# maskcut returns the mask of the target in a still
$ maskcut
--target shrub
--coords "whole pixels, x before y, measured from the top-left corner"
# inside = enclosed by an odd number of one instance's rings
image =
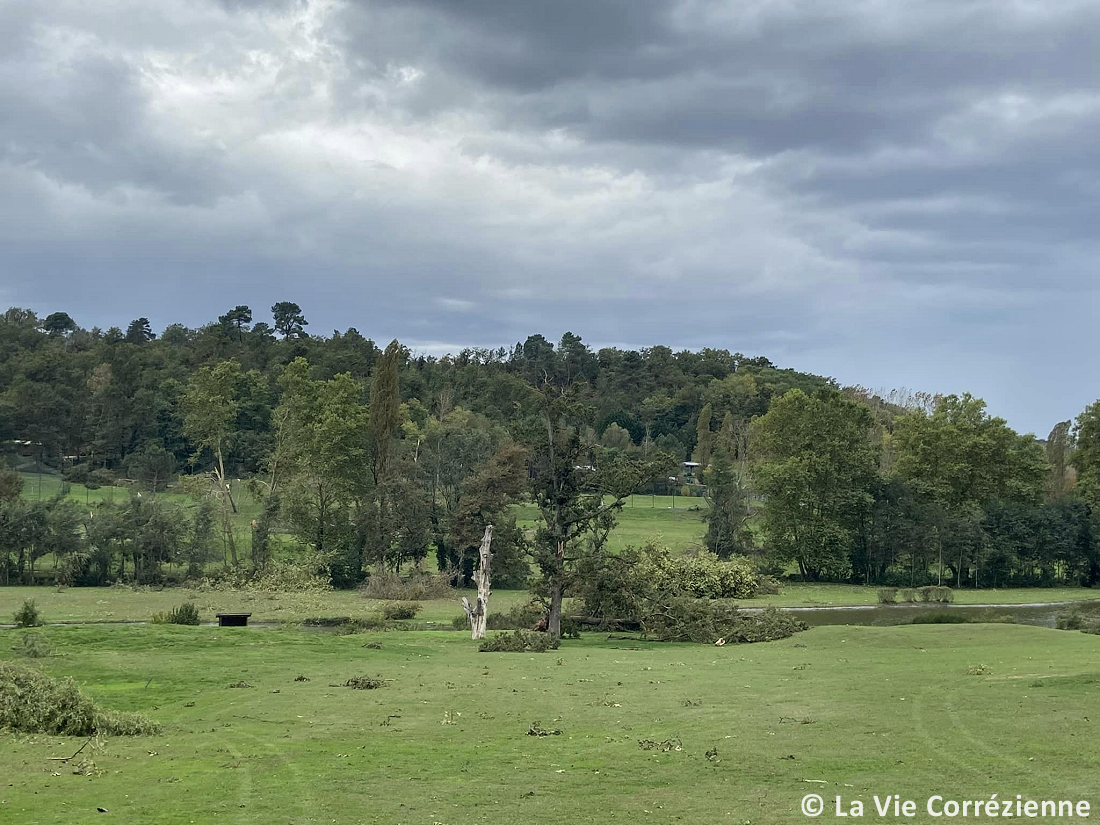
[[[23,603],[19,610],[14,614],[14,622],[16,626],[20,628],[39,627],[44,624],[39,611],[33,599],[26,599]]]
[[[380,612],[383,618],[389,620],[409,620],[414,618],[423,606],[417,602],[399,602],[384,603],[380,608]]]
[[[53,655],[52,647],[47,639],[39,633],[27,633],[23,635],[20,643],[12,648],[16,652],[28,658],[45,658]]]
[[[956,624],[969,623],[972,621],[970,617],[961,613],[956,612],[936,611],[930,611],[930,612],[919,614],[911,620],[911,624]]]
[[[535,652],[540,653],[559,648],[559,641],[544,633],[522,630],[518,630],[510,633],[506,632],[484,639],[479,646],[479,652]]]
[[[66,479],[73,484],[82,484],[89,480],[92,471],[90,465],[86,463],[72,465],[64,474]]]
[[[579,571],[576,595],[583,599],[585,614],[609,627],[631,627],[644,626],[655,605],[662,605],[670,599],[680,597],[746,599],[756,595],[760,581],[750,561],[742,556],[723,561],[708,553],[675,557],[666,549],[649,544],[639,548],[627,547],[615,555],[589,559],[583,562]]]
[[[348,617],[316,617],[308,618],[302,622],[303,626],[333,628],[340,635],[350,635],[362,632],[386,630],[388,626],[387,622],[380,615],[370,615],[356,618]]]
[[[105,468],[102,468],[90,471],[88,478],[90,483],[96,485],[96,488],[103,486],[112,486],[115,482],[115,474]]]
[[[250,571],[243,568],[230,569],[218,574],[202,578],[197,584],[197,589],[222,591],[239,590],[270,592],[313,593],[324,593],[332,590],[328,565],[318,557],[308,557],[296,562],[271,562],[260,572]]]
[[[878,590],[878,600],[880,604],[893,604],[898,602],[909,603],[921,602],[928,603],[953,603],[954,593],[950,587],[940,586],[927,586],[918,588],[882,588]]]
[[[954,593],[952,588],[944,586],[930,586],[920,588],[918,592],[920,600],[924,602],[952,603],[954,598]]]
[[[546,619],[547,613],[546,609],[539,601],[530,601],[523,604],[515,605],[507,611],[494,613],[490,610],[487,620],[487,629],[512,630],[531,629]],[[469,624],[463,616],[463,628]]]
[[[773,641],[789,637],[795,633],[807,629],[807,625],[793,617],[790,613],[771,607],[750,613],[741,611],[733,604],[681,597],[670,601],[661,611],[656,612],[646,629],[662,641],[681,641],[703,643],[749,643]]]
[[[751,562],[743,557],[734,557],[724,561],[708,553],[672,557],[666,553],[657,557],[655,574],[658,588],[675,594],[715,599],[750,599],[757,594],[759,579]]]
[[[423,572],[418,572],[405,577],[384,569],[378,569],[373,572],[367,581],[360,589],[364,596],[373,599],[401,601],[418,601],[448,598],[454,595],[450,577],[444,574],[434,574]]]
[[[138,714],[109,711],[98,708],[91,699],[82,693],[72,679],[54,679],[32,668],[0,661],[0,729],[8,729],[15,732],[88,737],[97,734],[127,736],[159,733],[159,725]]]
[[[757,577],[757,582],[756,595],[778,595],[781,589],[779,581],[773,576],[764,574]]]
[[[1100,635],[1100,612],[1093,608],[1078,605],[1056,616],[1056,628],[1064,630],[1076,630],[1086,633]]]
[[[197,606],[192,602],[186,602],[179,607],[173,609],[166,614],[162,613],[157,613],[153,615],[152,620],[153,624],[171,624],[192,626],[196,626],[200,624],[200,617]]]

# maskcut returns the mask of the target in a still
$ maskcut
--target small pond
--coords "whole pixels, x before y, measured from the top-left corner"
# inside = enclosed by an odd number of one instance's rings
[[[936,614],[962,616],[971,622],[1002,621],[1054,628],[1058,615],[1077,605],[1091,611],[1100,611],[1100,600],[1088,600],[1079,602],[1039,603],[1016,605],[972,605],[923,603],[867,606],[785,608],[810,626],[847,625],[878,626],[893,626],[913,623],[914,619],[935,621]]]

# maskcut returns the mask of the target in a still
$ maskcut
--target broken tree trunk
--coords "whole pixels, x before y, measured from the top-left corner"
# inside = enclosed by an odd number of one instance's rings
[[[493,532],[493,525],[487,525],[481,543],[479,551],[479,565],[474,575],[474,579],[478,590],[476,605],[471,605],[465,595],[462,599],[462,604],[471,626],[471,638],[475,640],[484,639],[486,631],[488,604],[490,593],[490,577],[491,555],[490,549]]]

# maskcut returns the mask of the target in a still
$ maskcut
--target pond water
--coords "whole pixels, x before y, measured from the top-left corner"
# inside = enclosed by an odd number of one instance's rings
[[[1057,616],[1078,605],[1091,612],[1100,611],[1100,599],[1075,602],[1039,603],[1019,605],[966,605],[925,603],[865,606],[785,608],[810,626],[845,625],[893,626],[913,623],[914,619],[923,620],[946,614],[964,617],[970,622],[1003,621],[1054,628]]]

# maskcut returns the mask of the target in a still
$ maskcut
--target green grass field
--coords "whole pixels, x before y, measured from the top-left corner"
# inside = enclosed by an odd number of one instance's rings
[[[61,589],[42,587],[0,587],[0,624],[12,622],[12,615],[25,599],[33,599],[47,623],[149,621],[154,613],[166,612],[186,601],[193,601],[206,621],[212,621],[217,612],[251,612],[253,622],[297,622],[316,617],[340,617],[363,618],[375,612],[382,602],[365,598],[357,591],[336,591],[317,593],[298,593],[224,590],[198,590],[182,587],[160,589],[115,587],[85,587]],[[452,598],[421,601],[422,609],[415,620],[419,623],[432,622],[449,625],[454,617],[462,615],[461,598],[463,592],[456,591]],[[531,598],[526,591],[494,591],[490,604],[493,610],[502,612]]]
[[[335,616],[364,617],[376,609],[379,602],[364,598],[356,591],[334,591],[326,593],[294,593],[245,591],[198,590],[182,587],[160,589],[144,588],[77,588],[23,587],[0,587],[0,624],[7,623],[24,599],[34,599],[46,621],[54,623],[148,621],[154,613],[168,611],[186,601],[193,601],[209,620],[218,612],[251,612],[255,621],[273,622],[300,621],[312,617]],[[872,605],[877,603],[877,588],[846,585],[793,583],[784,585],[779,595],[760,597],[743,603],[747,606],[769,605],[796,607]],[[957,591],[956,604],[1023,604],[1035,602],[1075,601],[1100,597],[1098,591],[1082,588],[1023,588],[1000,590]],[[460,599],[463,593],[457,591],[453,597],[422,602],[423,608],[417,618],[418,622],[448,623],[461,613]],[[491,611],[502,612],[531,598],[526,591],[495,590],[490,605]]]
[[[144,712],[165,726],[160,736],[110,739],[92,755],[97,774],[82,777],[54,757],[71,756],[83,741],[53,736],[0,734],[0,821],[17,825],[100,821],[123,823],[413,823],[420,825],[480,823],[791,823],[805,821],[798,804],[806,793],[863,797],[893,793],[921,801],[934,792],[968,798],[1013,797],[1088,799],[1096,810],[1100,755],[1092,728],[1100,722],[1100,637],[1009,624],[887,628],[821,627],[780,642],[742,647],[643,643],[591,635],[545,654],[481,654],[462,632],[396,632],[342,636],[292,629],[231,629],[158,626],[47,627],[40,631],[56,649],[53,658],[28,660],[57,676],[72,676],[105,707]],[[358,691],[334,686],[361,674],[392,680],[382,690]],[[22,631],[2,630],[0,656],[11,658]],[[643,750],[638,740],[682,742],[682,750]],[[561,735],[526,736],[533,721]],[[987,665],[987,675],[966,674],[977,663]]]

